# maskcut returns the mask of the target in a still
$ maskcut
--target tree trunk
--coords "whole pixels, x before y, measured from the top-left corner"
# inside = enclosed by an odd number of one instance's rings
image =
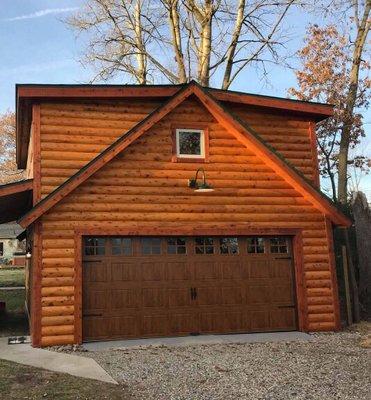
[[[244,19],[245,4],[245,0],[239,0],[235,25],[234,31],[232,37],[231,42],[227,51],[226,56],[226,65],[223,79],[222,88],[223,90],[227,90],[231,83],[231,76],[234,58],[236,49],[240,35],[243,21]]]
[[[176,61],[177,65],[178,77],[178,83],[185,83],[187,80],[187,78],[183,55],[181,37],[180,27],[179,4],[179,0],[171,0],[168,4],[169,20],[170,28],[172,36],[172,42]]]
[[[362,192],[358,192],[353,202],[352,207],[355,223],[355,227],[358,259],[359,275],[359,292],[360,300],[367,316],[371,316],[371,210],[368,204],[366,196]]]
[[[210,65],[211,51],[212,29],[212,0],[206,0],[205,3],[205,9],[203,19],[201,23],[201,41],[199,59],[199,83],[203,86],[209,86],[210,79]]]
[[[367,0],[361,24],[359,25],[353,53],[353,60],[350,75],[349,89],[347,97],[346,105],[343,128],[342,128],[339,152],[338,179],[338,199],[342,204],[346,204],[347,200],[347,182],[348,178],[347,174],[348,168],[348,158],[351,128],[353,121],[353,113],[357,97],[359,74],[361,59],[368,32],[370,28],[370,22],[368,19],[371,5],[371,1]]]
[[[146,51],[143,41],[142,33],[141,14],[141,0],[137,0],[135,7],[135,13],[134,17],[135,25],[135,39],[137,51],[136,56],[138,68],[137,79],[139,84],[145,85],[147,82]]]

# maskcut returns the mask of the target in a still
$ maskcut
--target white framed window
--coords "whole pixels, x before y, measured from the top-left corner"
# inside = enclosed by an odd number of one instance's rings
[[[205,135],[204,130],[192,129],[176,129],[176,156],[179,158],[193,158],[197,159],[201,158],[205,158]]]

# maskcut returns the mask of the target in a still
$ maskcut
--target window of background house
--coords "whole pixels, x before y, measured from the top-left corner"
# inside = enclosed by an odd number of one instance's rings
[[[189,129],[176,129],[176,156],[179,158],[205,158],[205,135],[203,130]]]
[[[265,252],[264,239],[265,238],[253,237],[251,238],[247,238],[247,251],[252,254],[254,253],[258,253],[260,254]]]
[[[270,238],[270,252],[273,253],[288,253],[288,249],[287,240],[286,238],[278,237],[274,238]]]
[[[4,254],[4,243],[2,242],[0,242],[0,256],[3,256]]]

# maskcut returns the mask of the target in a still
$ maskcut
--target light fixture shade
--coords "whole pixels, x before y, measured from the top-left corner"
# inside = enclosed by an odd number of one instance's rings
[[[199,189],[195,189],[194,192],[201,193],[213,192],[215,190],[212,188],[197,188]]]
[[[212,186],[205,182],[198,184],[195,190],[195,192],[201,193],[200,192],[206,193],[207,192],[213,192],[214,190]]]

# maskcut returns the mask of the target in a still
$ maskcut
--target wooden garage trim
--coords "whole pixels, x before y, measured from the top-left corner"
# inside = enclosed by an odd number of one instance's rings
[[[81,344],[83,340],[82,324],[83,318],[82,292],[83,288],[82,275],[82,240],[83,236],[204,236],[208,235],[213,236],[291,236],[294,261],[294,273],[298,323],[299,331],[308,331],[307,311],[307,307],[303,261],[303,255],[302,230],[299,228],[255,229],[247,224],[201,224],[197,226],[186,224],[182,226],[162,223],[161,226],[147,226],[129,225],[120,229],[90,228],[86,228],[76,229],[74,234],[75,246],[75,287],[74,296],[75,300],[74,309],[74,333],[75,343]]]
[[[143,120],[126,133],[70,178],[41,201],[17,222],[25,228],[51,208],[92,175],[111,160],[154,125],[192,94],[196,96],[216,119],[223,126],[242,143],[253,150],[258,157],[308,200],[318,209],[325,214],[335,223],[342,226],[349,226],[352,222],[332,204],[329,199],[313,186],[292,166],[282,157],[277,154],[253,129],[219,104],[216,99],[196,82],[192,81],[171,98],[168,102],[156,109]]]

